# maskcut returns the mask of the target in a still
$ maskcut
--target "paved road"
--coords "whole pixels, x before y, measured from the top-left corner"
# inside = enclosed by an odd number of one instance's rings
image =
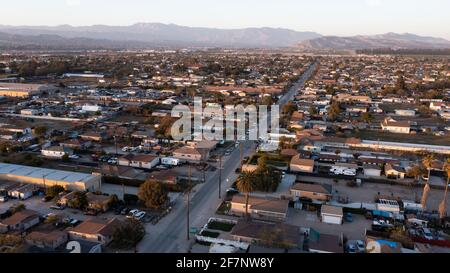
[[[138,246],[138,252],[151,253],[186,253],[194,242],[193,235],[188,241],[186,237],[186,201],[180,196],[171,213],[154,226],[149,224],[146,227],[147,234]],[[217,171],[208,175],[205,183],[194,188],[194,192],[191,194],[190,211],[190,227],[200,227],[207,223],[207,220],[214,215],[217,208],[222,201],[219,197],[218,180],[219,182],[219,172]],[[234,170],[239,167],[240,161],[240,153],[239,149],[235,149],[231,155],[223,158],[222,185],[222,198],[226,190],[238,178]],[[317,64],[313,64],[278,102],[280,106],[293,99],[295,96],[312,74]],[[252,155],[255,151],[256,146],[253,141],[242,142],[243,150],[243,157]]]
[[[294,85],[289,89],[289,91],[284,94],[282,98],[281,97],[277,103],[278,105],[282,106],[288,102],[288,101],[292,101],[297,94],[299,89],[303,88],[303,87],[306,82],[311,76],[316,68],[318,64],[316,63],[315,63],[310,66]]]
[[[155,226],[147,225],[147,234],[138,246],[138,252],[155,253],[160,253],[164,252],[173,253],[182,253],[187,252],[193,242],[193,238],[187,242],[186,233],[186,202],[184,198],[179,198],[172,211],[169,215],[164,218]],[[190,217],[191,227],[200,227],[204,225],[210,216],[214,215],[215,211],[221,202],[218,196],[219,194],[218,186],[219,178],[219,170],[207,176],[207,182],[196,187],[191,195]],[[239,149],[235,149],[231,155],[223,158],[222,185],[222,198],[227,190],[236,179],[235,169],[239,167],[240,155]],[[242,142],[243,148],[243,157],[248,156],[255,152],[255,144],[251,141]],[[227,177],[229,180],[227,184]]]

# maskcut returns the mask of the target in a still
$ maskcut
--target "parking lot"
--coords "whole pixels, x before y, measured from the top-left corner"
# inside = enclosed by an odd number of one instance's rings
[[[329,234],[334,235],[339,235],[342,233],[350,240],[359,240],[364,239],[365,234],[365,230],[371,228],[371,221],[366,219],[363,215],[357,215],[353,214],[353,221],[350,223],[344,221],[342,225],[322,223],[316,211],[310,212],[311,211],[300,210],[292,208],[289,208],[288,216],[286,223],[293,225],[308,228],[312,228],[321,233]]]

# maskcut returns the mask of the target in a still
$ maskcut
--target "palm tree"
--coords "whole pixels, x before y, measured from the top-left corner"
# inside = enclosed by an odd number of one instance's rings
[[[408,176],[413,177],[414,177],[414,183],[411,184],[412,187],[416,188],[417,184],[419,180],[420,174],[421,176],[424,172],[424,169],[419,166],[421,165],[416,165],[414,166],[408,170]],[[414,192],[415,196],[415,200],[417,200],[417,191],[415,190]]]
[[[244,193],[245,195],[245,214],[247,219],[249,218],[248,211],[248,209],[249,193],[253,191],[255,187],[255,180],[256,176],[254,171],[243,171],[239,176],[236,182],[236,186],[239,191]]]
[[[446,213],[446,201],[448,192],[448,188],[450,181],[450,157],[445,164],[444,167],[444,171],[446,172],[447,176],[447,180],[445,190],[444,197],[439,207],[439,211],[440,217],[441,219],[445,217]]]
[[[428,180],[430,177],[430,172],[433,165],[433,163],[435,160],[434,156],[432,155],[427,155],[422,161],[423,165],[427,168],[428,172]]]
[[[431,155],[427,155],[426,157],[422,159],[422,161],[423,165],[427,168],[428,172],[428,179],[425,185],[423,192],[421,203],[423,208],[425,209],[428,196],[429,190],[430,192],[430,187],[429,183],[430,177],[431,168],[435,160],[433,156]]]

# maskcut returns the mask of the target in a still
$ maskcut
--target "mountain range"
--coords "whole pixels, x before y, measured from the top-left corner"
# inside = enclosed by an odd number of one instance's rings
[[[0,49],[130,49],[156,47],[219,47],[242,48],[269,48],[292,47],[307,50],[346,50],[380,48],[426,48],[430,49],[441,48],[450,48],[450,41],[441,38],[425,37],[407,33],[403,34],[389,33],[379,35],[367,36],[360,35],[349,37],[323,36],[319,33],[307,31],[303,32],[280,28],[270,28],[266,27],[260,28],[224,29],[180,26],[173,24],[151,23],[139,23],[129,26],[112,26],[100,25],[77,27],[68,25],[52,26],[14,26],[0,25]]]
[[[58,36],[62,38],[71,39],[79,38],[95,40],[102,40],[103,45],[107,40],[111,41],[110,46],[114,45],[115,43],[119,46],[126,42],[131,46],[145,44],[148,46],[199,46],[222,47],[260,47],[265,48],[282,47],[291,46],[306,40],[321,37],[320,34],[313,32],[300,32],[287,29],[277,28],[258,28],[226,29],[206,28],[181,26],[172,24],[150,23],[140,23],[128,26],[114,26],[98,25],[83,27],[76,27],[65,25],[51,27],[45,26],[0,26],[0,32],[23,36],[18,38],[23,38],[38,35],[50,35],[55,38]],[[42,36],[37,39],[42,40]]]
[[[450,48],[450,41],[440,38],[426,37],[408,33],[401,34],[393,33],[386,33],[386,34],[367,36],[361,35],[349,37],[325,36],[301,42],[298,46],[298,48],[308,50],[346,50],[369,49],[379,49],[383,48],[398,49],[437,49]]]

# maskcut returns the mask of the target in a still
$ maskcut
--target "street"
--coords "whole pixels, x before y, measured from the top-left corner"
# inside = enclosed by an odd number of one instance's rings
[[[184,253],[189,251],[191,245],[196,241],[193,235],[187,240],[186,209],[186,196],[180,196],[175,204],[171,213],[164,218],[156,225],[146,225],[147,234],[139,244],[137,248],[138,252],[151,253]],[[215,215],[216,210],[222,201],[219,197],[219,172],[218,170],[207,176],[206,183],[196,186],[191,194],[190,209],[190,227],[195,227],[199,228],[206,224],[209,218]],[[227,190],[237,178],[235,171],[240,165],[240,149],[235,149],[232,154],[223,158],[222,163],[223,168],[221,193],[223,198]],[[298,91],[302,87],[312,74],[318,64],[314,63],[308,69],[292,87],[280,99],[277,104],[283,105],[294,98]],[[253,141],[242,141],[243,157],[250,156],[255,152],[256,146]]]
[[[171,213],[154,226],[146,225],[147,234],[138,246],[138,251],[148,253],[160,253],[164,252],[173,253],[183,253],[188,251],[190,244],[194,242],[192,234],[189,242],[186,237],[186,197],[180,196]],[[206,182],[195,187],[191,194],[190,209],[190,227],[200,227],[204,225],[210,217],[214,215],[217,208],[223,200],[219,198],[219,190],[218,186],[219,178],[219,172],[218,170],[208,177],[207,176]],[[226,189],[230,187],[237,177],[235,169],[239,167],[240,161],[240,153],[239,149],[235,149],[231,155],[223,158],[222,185],[221,190],[223,198],[226,193]],[[242,142],[243,148],[243,157],[251,155],[256,150],[253,141]]]

